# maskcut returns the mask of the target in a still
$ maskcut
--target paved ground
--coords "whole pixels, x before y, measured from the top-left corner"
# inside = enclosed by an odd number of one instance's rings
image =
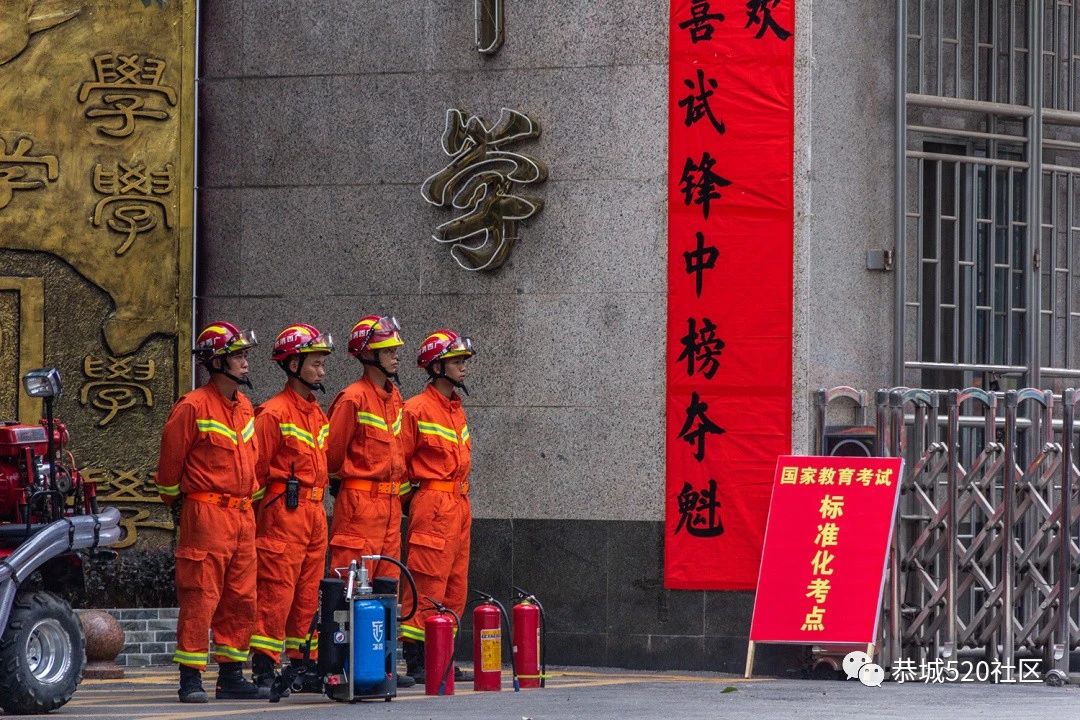
[[[821,719],[850,717],[907,720],[923,717],[974,718],[1007,718],[1043,716],[1075,717],[1080,701],[1077,685],[1055,688],[1039,684],[1000,685],[965,683],[934,685],[889,683],[879,688],[868,688],[854,682],[757,679],[751,680],[715,674],[644,673],[578,669],[554,669],[547,689],[496,693],[477,693],[461,688],[454,697],[426,697],[421,689],[409,689],[391,703],[338,704],[315,695],[295,695],[274,706],[266,702],[211,702],[206,705],[184,706],[176,703],[176,672],[171,668],[130,671],[123,681],[85,681],[73,700],[53,717],[66,718],[177,720],[193,718],[316,720],[363,717],[388,718],[535,720],[619,719],[714,718],[757,720],[764,717]],[[213,675],[208,673],[206,686],[213,688]]]

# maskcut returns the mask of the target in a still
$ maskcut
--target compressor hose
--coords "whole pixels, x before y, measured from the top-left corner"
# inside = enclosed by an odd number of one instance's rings
[[[412,598],[412,605],[408,614],[403,615],[399,618],[399,622],[404,622],[409,620],[414,617],[418,609],[419,601],[417,590],[413,576],[407,567],[399,560],[390,556],[378,555],[364,556],[366,560],[379,561],[387,561],[395,565],[400,569],[407,580],[410,587]]]

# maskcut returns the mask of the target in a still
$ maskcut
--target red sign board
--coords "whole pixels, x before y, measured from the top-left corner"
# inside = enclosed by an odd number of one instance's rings
[[[777,461],[750,636],[750,641],[819,644],[866,644],[875,642],[885,572],[902,470],[902,459],[898,458],[802,457],[782,456]]]
[[[775,457],[791,452],[792,376],[794,85],[795,1],[672,0],[670,7],[668,142],[668,298],[666,372],[666,501],[664,581],[668,589],[743,590],[754,588],[768,509],[770,482]]]

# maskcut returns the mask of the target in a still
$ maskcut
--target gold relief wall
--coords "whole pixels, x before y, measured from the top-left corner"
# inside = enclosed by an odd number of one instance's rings
[[[121,545],[164,546],[171,540],[171,520],[152,487],[160,429],[176,396],[190,387],[190,334],[192,293],[195,46],[195,0],[0,0],[0,418],[36,422],[41,409],[22,395],[18,377],[30,367],[55,364],[62,372],[65,389],[56,413],[68,426],[77,463],[97,485],[101,501],[122,508],[129,533]]]

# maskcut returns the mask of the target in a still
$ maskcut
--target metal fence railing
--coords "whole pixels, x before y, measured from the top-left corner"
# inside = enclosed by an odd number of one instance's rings
[[[1019,658],[1043,659],[1044,672],[1069,673],[1069,653],[1080,649],[1080,504],[1077,500],[1080,390],[1068,389],[1061,394],[1030,388],[997,393],[977,388],[943,391],[901,387],[876,391],[870,406],[870,394],[846,386],[816,392],[817,452],[824,452],[827,421],[844,404],[855,405],[856,417],[874,415],[873,454],[906,458],[893,546],[888,566],[879,662],[886,668],[902,657],[921,662],[977,655],[1014,667]]]

